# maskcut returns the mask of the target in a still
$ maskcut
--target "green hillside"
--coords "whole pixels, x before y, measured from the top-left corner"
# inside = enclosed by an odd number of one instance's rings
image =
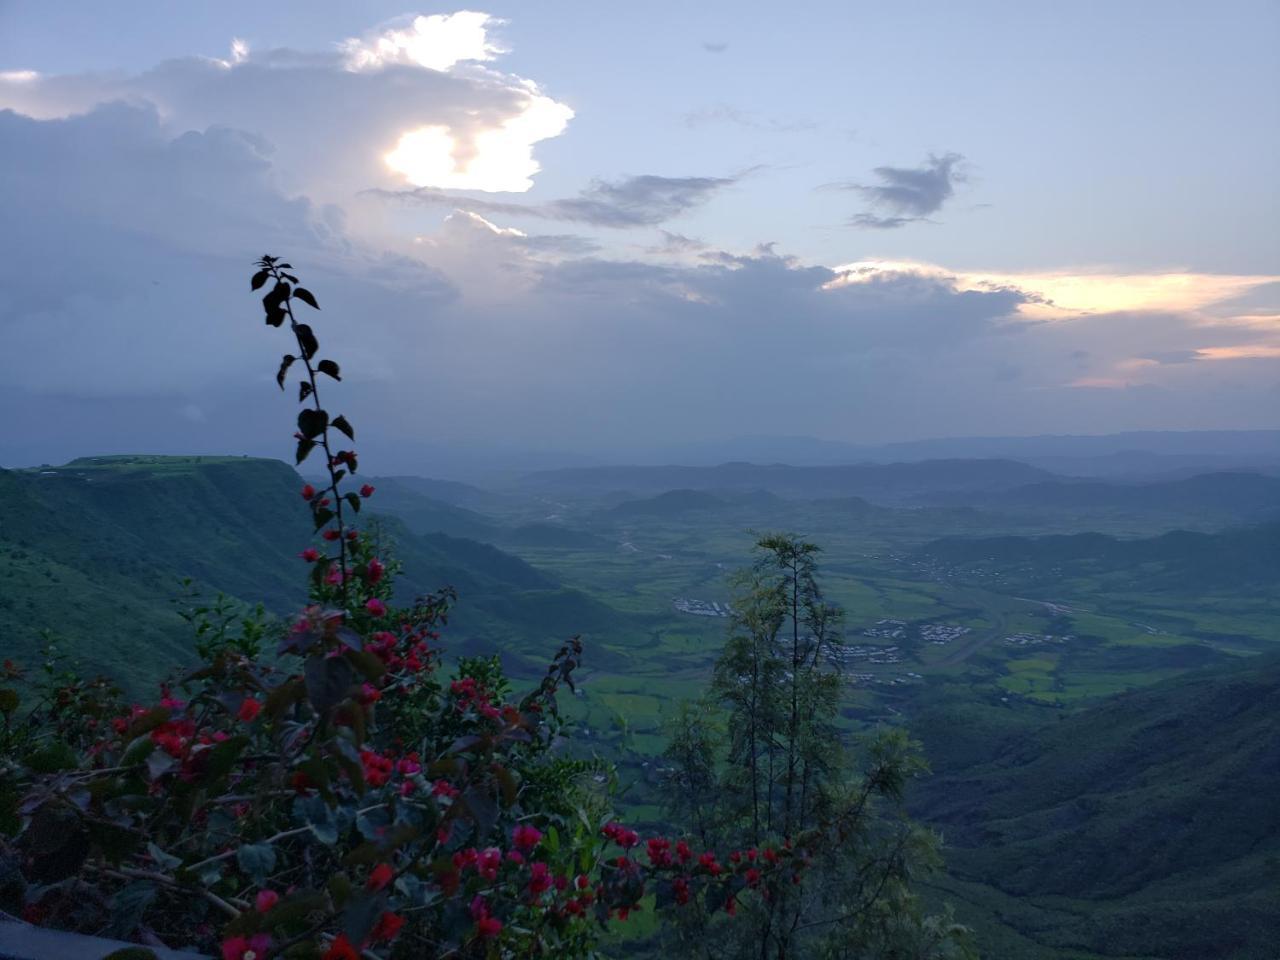
[[[1280,802],[1280,655],[1267,655],[1224,667],[1188,674],[1018,731],[1010,709],[954,700],[912,712],[906,720],[932,760],[936,774],[915,787],[915,812],[941,830],[948,843],[946,895],[978,929],[992,957],[1158,957],[1170,960],[1271,960],[1280,934]]]
[[[298,491],[302,482],[293,469],[280,461],[217,457],[113,457],[81,459],[62,467],[0,472],[0,497],[7,506],[0,535],[0,627],[6,638],[6,654],[28,662],[40,648],[42,630],[51,630],[88,668],[107,671],[128,683],[139,683],[191,660],[189,638],[172,602],[182,594],[181,579],[190,577],[207,597],[219,591],[246,603],[263,602],[271,613],[287,614],[305,603],[304,563],[296,555],[313,537]],[[461,596],[453,617],[455,645],[464,649],[504,649],[512,655],[514,669],[533,666],[563,636],[611,621],[625,627],[627,616],[562,585],[553,577],[489,545],[442,534],[416,536],[398,519],[382,516],[377,520],[405,568],[398,586],[407,598],[452,584]]]

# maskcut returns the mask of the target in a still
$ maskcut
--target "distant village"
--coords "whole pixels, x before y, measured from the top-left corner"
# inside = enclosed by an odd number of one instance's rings
[[[716,617],[728,617],[732,614],[729,606],[712,601],[682,598],[675,598],[673,602],[674,608],[679,612],[697,616]]]
[[[1041,635],[1028,633],[1018,633],[1004,638],[1003,642],[1010,646],[1023,647],[1047,644],[1060,644],[1072,642],[1076,639],[1074,635],[1057,635],[1045,634]]]

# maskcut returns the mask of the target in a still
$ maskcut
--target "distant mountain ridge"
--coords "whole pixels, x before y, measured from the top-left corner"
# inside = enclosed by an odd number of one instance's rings
[[[1220,472],[1161,482],[1123,483],[1094,480],[1048,480],[995,493],[983,491],[945,491],[925,496],[929,502],[951,505],[958,504],[999,508],[1019,507],[1058,510],[1119,510],[1135,512],[1184,512],[1211,511],[1256,520],[1280,516],[1280,478],[1241,472]]]
[[[524,479],[526,486],[544,489],[602,493],[624,489],[640,496],[674,490],[751,492],[761,490],[790,499],[820,499],[856,496],[879,502],[903,502],[926,492],[972,490],[1002,490],[1056,478],[1046,471],[1011,460],[940,460],[908,463],[800,467],[778,464],[727,463],[712,467],[680,466],[628,466],[573,468],[529,474]]]

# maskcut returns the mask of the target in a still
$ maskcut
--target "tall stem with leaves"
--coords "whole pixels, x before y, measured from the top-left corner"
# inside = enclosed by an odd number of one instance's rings
[[[272,286],[262,300],[268,326],[281,327],[287,319],[296,342],[299,354],[285,353],[275,379],[284,391],[289,370],[300,359],[306,375],[299,383],[298,403],[307,404],[298,414],[296,438],[296,464],[300,466],[318,446],[323,452],[329,485],[318,491],[309,484],[302,491],[310,506],[316,532],[325,531],[325,540],[337,543],[336,555],[326,554],[317,558],[312,574],[316,586],[336,580],[343,606],[347,607],[349,572],[348,541],[356,532],[346,527],[345,508],[358,513],[362,501],[356,492],[341,492],[340,485],[345,476],[356,473],[358,462],[355,450],[333,450],[331,429],[354,441],[354,429],[344,415],[331,416],[321,403],[318,377],[322,374],[340,382],[341,376],[339,364],[331,359],[316,359],[320,344],[310,325],[298,321],[291,306],[295,299],[318,311],[318,302],[309,290],[298,285],[298,277],[291,272],[292,265],[266,254],[255,264],[258,268],[251,280],[251,288],[256,291],[272,280]],[[336,578],[331,572],[336,563]]]

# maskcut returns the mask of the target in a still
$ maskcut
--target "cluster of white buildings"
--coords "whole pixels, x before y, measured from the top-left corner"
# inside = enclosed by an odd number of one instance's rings
[[[673,603],[675,609],[680,612],[697,616],[718,617],[730,617],[731,611],[727,604],[722,605],[717,602],[683,598],[674,598]]]
[[[862,631],[862,635],[870,637],[885,639],[901,639],[904,635],[906,627],[906,621],[886,618],[878,620],[874,626],[866,628]]]
[[[945,645],[971,632],[970,628],[959,625],[928,623],[920,626],[920,633],[923,640],[936,645]]]
[[[1003,642],[1011,646],[1022,647],[1046,644],[1057,644],[1070,643],[1076,639],[1074,635],[1056,635],[1046,634],[1040,635],[1025,633],[1018,633],[1004,638]]]

